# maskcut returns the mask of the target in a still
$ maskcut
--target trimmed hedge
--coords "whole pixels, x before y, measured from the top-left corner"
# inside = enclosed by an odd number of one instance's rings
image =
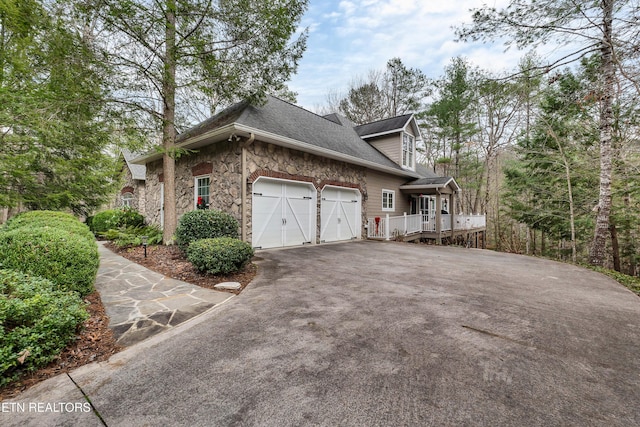
[[[125,228],[130,227],[140,227],[144,225],[144,217],[133,208],[126,207],[122,207],[117,209],[106,210],[98,213],[92,217],[90,223],[91,231],[97,234],[104,233],[111,229]]]
[[[251,259],[254,255],[254,251],[250,244],[234,238],[224,237],[217,238],[196,240],[190,244],[187,250],[187,258],[200,272],[204,272],[210,274],[226,274],[238,271],[244,267]]]
[[[201,239],[219,238],[220,237],[238,238],[239,223],[234,217],[227,213],[215,210],[196,210],[185,213],[180,219],[175,233],[176,239],[176,243],[184,252],[192,242]]]
[[[74,290],[83,296],[92,293],[99,263],[99,256],[95,240],[70,232],[63,227],[33,227],[25,225],[19,228],[0,233],[0,268],[12,269],[39,276],[49,279],[63,290]]]
[[[83,224],[76,218],[72,215],[64,212],[41,210],[43,211],[31,211],[19,214],[9,220],[0,231],[9,231],[26,226],[31,227],[43,227],[47,226],[51,227],[60,228],[70,232],[81,236],[93,241],[94,237],[87,225]]]
[[[0,269],[0,388],[16,379],[23,373],[33,371],[55,359],[58,355],[73,338],[79,327],[89,316],[81,299],[76,293],[57,290],[55,285],[49,280],[39,277],[27,275],[16,271]]]

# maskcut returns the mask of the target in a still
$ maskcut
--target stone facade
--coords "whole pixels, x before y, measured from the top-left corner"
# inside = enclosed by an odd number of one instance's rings
[[[361,211],[363,220],[361,224],[366,224],[366,201],[367,197],[365,168],[256,140],[247,147],[246,163],[248,180],[246,184],[247,224],[245,224],[248,240],[251,240],[251,231],[252,183],[261,176],[310,182],[318,189],[318,202],[317,211],[320,216],[320,192],[325,185],[332,185],[358,189],[362,195]],[[210,176],[210,209],[215,209],[230,213],[240,222],[242,215],[241,183],[242,179],[240,142],[229,142],[225,141],[202,148],[197,153],[182,157],[176,161],[176,184],[177,216],[195,209],[195,176]],[[163,179],[162,172],[162,161],[160,160],[147,164],[147,179],[146,215],[149,222],[161,225],[160,216],[160,187]],[[318,243],[320,230],[318,225],[316,239]],[[316,224],[321,224],[319,217]],[[367,236],[363,229],[363,236]]]
[[[248,211],[247,220],[247,235],[250,241],[252,226],[251,206],[252,183],[260,176],[310,182],[314,184],[318,192],[316,243],[320,243],[320,205],[321,201],[320,192],[325,185],[333,185],[359,189],[362,195],[361,214],[363,219],[362,224],[366,224],[366,192],[365,169],[359,166],[314,155],[259,141],[255,142],[247,148],[247,166],[249,175],[247,207]],[[367,236],[363,228],[362,235]]]
[[[126,165],[126,163],[124,163],[122,180],[120,189],[108,207],[111,208],[116,208],[124,205],[123,198],[127,193],[131,193],[133,197],[131,200],[131,207],[135,209],[144,216],[146,216],[146,203],[145,196],[146,190],[145,185],[145,181],[133,179],[132,173]]]

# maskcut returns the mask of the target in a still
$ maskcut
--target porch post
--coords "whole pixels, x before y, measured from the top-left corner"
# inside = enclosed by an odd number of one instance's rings
[[[384,226],[385,230],[385,240],[390,240],[390,227],[389,214],[386,214],[385,218],[385,222]]]
[[[455,214],[454,214],[456,203],[456,191],[454,191],[450,196],[449,209],[449,213],[451,220],[451,240],[453,243],[453,240],[455,236]]]
[[[439,245],[442,243],[441,235],[442,227],[441,218],[442,220],[441,210],[442,212],[442,206],[441,195],[439,191],[436,194],[436,244]]]

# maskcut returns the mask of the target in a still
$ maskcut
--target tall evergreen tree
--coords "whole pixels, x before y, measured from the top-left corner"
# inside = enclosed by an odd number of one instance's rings
[[[120,80],[114,83],[122,90],[116,92],[118,102],[129,107],[134,114],[146,112],[161,132],[162,138],[165,209],[164,220],[164,242],[170,241],[177,226],[175,184],[175,141],[177,129],[193,121],[193,114],[188,108],[194,99],[197,104],[208,103],[212,111],[219,107],[244,98],[259,102],[267,92],[286,91],[285,83],[296,69],[306,44],[306,31],[295,37],[297,26],[307,6],[307,0],[273,0],[268,2],[252,0],[165,0],[152,2],[144,0],[94,0],[88,3],[85,12],[96,19],[101,42],[109,60],[119,72]]]
[[[105,151],[110,142],[111,122],[105,101],[107,94],[104,87],[107,71],[81,32],[75,30],[64,10],[54,3],[31,0],[7,0],[0,3],[0,122],[0,206],[8,207],[23,206],[34,209],[70,209],[79,214],[87,214],[105,202],[110,194],[115,170],[114,163]]]
[[[622,0],[602,0],[594,2],[576,2],[572,0],[511,0],[508,6],[500,10],[487,6],[473,10],[473,23],[458,30],[459,37],[463,40],[492,40],[498,37],[509,37],[507,45],[514,44],[519,47],[534,46],[551,41],[576,47],[573,51],[561,58],[557,58],[548,65],[548,70],[595,53],[600,57],[600,68],[599,77],[593,89],[600,102],[599,130],[600,134],[600,162],[599,197],[594,235],[589,257],[592,264],[603,265],[606,258],[606,242],[609,231],[611,207],[612,155],[612,133],[614,120],[613,101],[615,95],[616,67],[626,76],[637,84],[637,78],[629,74],[630,67],[624,61],[638,56],[632,48],[637,37],[637,22],[640,17],[640,11],[635,3]]]

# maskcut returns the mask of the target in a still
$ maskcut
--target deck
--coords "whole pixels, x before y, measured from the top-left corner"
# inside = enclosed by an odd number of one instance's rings
[[[466,244],[479,248],[479,233],[486,232],[486,215],[442,215],[439,225],[436,219],[421,214],[411,215],[406,215],[393,217],[387,216],[383,217],[369,218],[367,225],[367,238],[378,240],[395,240],[410,241],[420,239],[431,239],[439,242],[446,239],[452,241],[466,239]],[[482,238],[483,245],[484,247],[484,238]]]

